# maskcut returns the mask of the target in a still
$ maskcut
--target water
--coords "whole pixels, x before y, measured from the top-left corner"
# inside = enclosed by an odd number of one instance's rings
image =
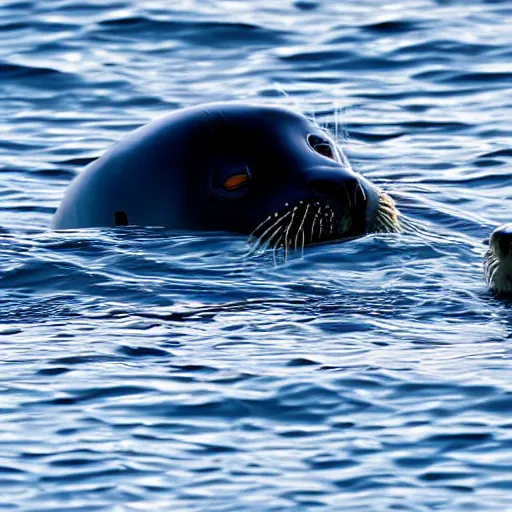
[[[508,1],[284,1],[30,1],[3,0],[0,5],[0,346],[0,509],[31,511],[169,510],[198,511],[394,510],[511,511],[512,457],[511,305],[488,295],[482,276],[483,241],[495,226],[511,219],[512,9]],[[388,191],[423,234],[377,236],[307,249],[304,257],[276,267],[266,258],[244,259],[245,239],[224,233],[182,233],[153,229],[84,230],[59,235],[46,229],[69,181],[90,161],[131,130],[174,109],[212,100],[254,100],[298,108],[335,132],[356,169]]]

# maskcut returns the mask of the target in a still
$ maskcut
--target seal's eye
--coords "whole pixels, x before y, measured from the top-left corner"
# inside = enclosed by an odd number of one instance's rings
[[[242,172],[233,175],[227,178],[224,182],[224,188],[229,191],[233,191],[238,189],[249,182],[249,176],[248,172]]]
[[[336,159],[335,153],[329,141],[320,137],[316,135],[308,135],[308,141],[309,145],[319,154],[333,160],[337,160]]]

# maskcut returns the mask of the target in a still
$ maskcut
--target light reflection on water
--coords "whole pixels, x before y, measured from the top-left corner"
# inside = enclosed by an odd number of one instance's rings
[[[0,341],[2,345],[0,380],[0,485],[6,510],[104,510],[110,508],[173,510],[339,510],[341,502],[347,510],[507,510],[510,486],[510,411],[512,406],[510,372],[511,305],[487,294],[482,276],[483,241],[495,225],[510,220],[511,35],[506,20],[512,13],[507,2],[404,2],[385,7],[379,2],[185,2],[171,6],[166,2],[48,2],[10,2],[0,6],[0,173]],[[245,259],[245,239],[227,234],[179,233],[153,229],[86,230],[59,234],[45,230],[67,184],[82,167],[129,131],[178,107],[230,99],[255,100],[298,108],[336,132],[355,169],[390,192],[419,232],[310,247],[303,257],[275,267],[264,255]]]

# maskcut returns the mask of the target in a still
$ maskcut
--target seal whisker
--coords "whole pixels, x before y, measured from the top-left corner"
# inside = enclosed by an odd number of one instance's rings
[[[387,213],[390,215],[396,214],[396,212],[393,208],[388,205],[384,204],[379,204],[379,210]]]
[[[380,190],[379,192],[376,223],[379,228],[378,230],[385,232],[402,232],[398,218],[398,211],[395,206],[395,203],[392,198]]]
[[[494,260],[488,267],[488,274],[490,278],[491,281],[494,280],[496,272],[497,272],[499,266],[499,262],[498,260]]]
[[[386,216],[386,221],[389,228],[390,232],[400,232],[401,228],[397,218],[389,216],[387,218]]]
[[[318,219],[318,209],[314,216],[311,229],[311,233],[310,242],[313,242],[314,240],[315,227]]]
[[[263,247],[263,250],[265,250],[269,247],[273,248],[278,244],[281,239],[283,235],[282,235],[276,240],[275,244],[272,244],[272,240],[277,236],[282,229],[284,229],[284,226],[278,226],[274,232],[273,233],[271,237],[269,237],[267,241]]]
[[[255,228],[249,236],[249,241],[254,238],[260,238],[255,236],[255,233],[267,223],[272,220],[272,215],[269,215],[268,217]]]
[[[280,217],[270,227],[266,229],[264,233],[258,237],[254,245],[251,249],[246,255],[246,257],[251,256],[255,252],[262,246],[264,251],[269,245],[268,241],[269,242],[273,237],[270,237],[265,245],[265,237],[270,233],[272,233],[272,230],[281,224],[289,216],[291,212],[289,210],[287,213]]]
[[[387,197],[383,196],[379,198],[379,202],[377,211],[377,215],[375,221],[376,227],[378,232],[397,232],[401,231],[400,225],[398,221],[397,214],[396,210],[393,209],[392,203],[390,203],[391,199],[388,201]]]
[[[309,212],[310,204],[307,204],[301,223],[296,234],[294,247],[295,245],[295,250],[297,250],[297,246],[298,238],[299,234],[302,233],[302,237],[304,241],[304,231],[303,233],[306,218],[307,218]]]
[[[499,260],[493,252],[492,251],[490,257],[486,260],[487,268],[490,270],[488,271],[493,271],[499,264]]]
[[[422,236],[424,236],[428,233],[426,231],[421,229],[416,225],[409,219],[401,215],[400,218],[400,225],[409,232],[417,233],[418,234]]]
[[[396,226],[389,217],[385,215],[381,215],[378,219],[377,221],[377,225],[380,229],[378,230],[381,232],[395,232],[396,230]]]
[[[358,189],[361,191],[363,198],[363,199],[366,203],[367,199],[367,197],[363,187],[362,186],[358,181],[356,189],[356,193]]]
[[[285,232],[284,243],[284,262],[286,263],[288,255],[288,235],[292,225],[294,221],[295,215],[298,208],[298,206],[297,206],[293,209],[291,219]]]
[[[321,207],[322,206],[317,203],[317,211],[315,217],[315,218],[317,221],[316,225],[318,226],[318,240],[320,240],[321,236],[320,221]]]
[[[277,265],[277,251],[279,248],[279,243],[283,238],[284,234],[282,234],[277,240],[273,247],[272,251],[273,261],[274,265]]]
[[[488,281],[492,283],[496,280],[496,277],[499,270],[499,261],[496,260],[489,268],[488,273]]]
[[[333,234],[334,230],[333,220],[334,216],[334,212],[331,207],[330,205],[326,205],[325,219],[326,227],[326,233],[329,237]]]
[[[291,212],[289,210],[287,213],[280,217],[277,218],[279,219],[275,222],[268,228],[265,231],[259,238],[262,239],[275,227],[281,223],[289,216]],[[278,215],[277,212],[276,215]]]
[[[350,196],[346,187],[343,187],[343,189],[345,193],[347,199],[348,205],[348,209],[351,209],[352,207],[352,202],[350,198]]]

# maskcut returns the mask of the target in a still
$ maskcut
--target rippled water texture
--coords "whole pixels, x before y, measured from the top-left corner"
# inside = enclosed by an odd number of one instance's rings
[[[511,305],[488,295],[482,277],[483,242],[495,225],[511,220],[512,7],[509,1],[250,1],[4,1],[0,3],[0,415],[0,509],[32,511],[168,510],[177,511],[390,510],[511,511],[512,451]],[[245,258],[245,239],[227,234],[167,232],[163,230],[126,228],[55,233],[46,229],[69,181],[90,161],[131,130],[174,109],[210,101],[233,99],[269,102],[306,112],[334,131],[356,169],[388,191],[421,233],[367,237],[358,241],[318,246],[286,265],[275,266],[267,257]]]

